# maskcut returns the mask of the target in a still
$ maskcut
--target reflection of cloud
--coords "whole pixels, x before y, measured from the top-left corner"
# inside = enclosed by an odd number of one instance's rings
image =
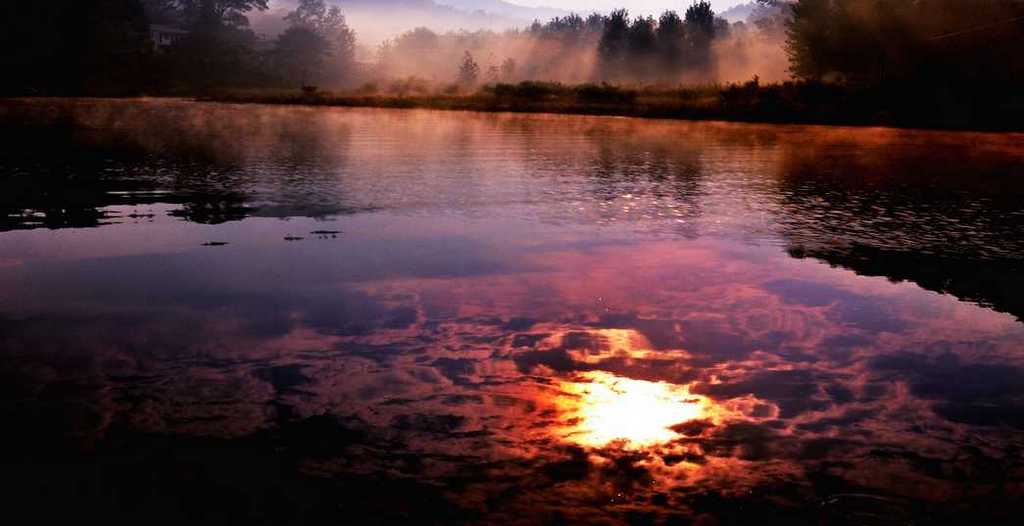
[[[951,421],[981,426],[1008,426],[1024,430],[1024,369],[1007,363],[963,363],[957,354],[945,353],[933,356],[906,353],[898,355],[882,355],[869,360],[868,367],[880,377],[899,380],[908,384],[913,394],[925,400],[935,400],[939,402],[934,408],[937,414]]]
[[[493,521],[547,511],[617,524],[628,514],[718,508],[701,499],[771,488],[805,504],[832,492],[895,493],[907,496],[947,495],[960,484],[950,475],[999,463],[1020,439],[999,426],[1015,426],[1020,330],[1008,317],[933,294],[759,249],[744,250],[713,243],[650,240],[623,245],[537,241],[527,246],[481,242],[499,226],[457,223],[461,236],[427,249],[410,240],[362,241],[352,234],[339,249],[266,250],[236,254],[199,251],[170,256],[87,261],[76,265],[79,286],[57,261],[26,267],[27,284],[47,283],[41,298],[75,297],[64,308],[79,315],[23,320],[15,304],[0,322],[0,347],[6,370],[18,371],[18,401],[70,408],[46,412],[70,427],[85,414],[100,423],[85,430],[100,438],[109,429],[194,436],[248,437],[302,428],[327,416],[356,421],[369,436],[354,448],[309,436],[282,435],[275,444],[289,446],[303,468],[327,478],[369,473],[444,484],[452,498]],[[383,265],[369,255],[385,246],[409,258]],[[291,269],[279,280],[264,279],[266,267]],[[999,469],[974,475],[974,480],[996,481]],[[238,258],[261,254],[256,270]],[[200,262],[206,273],[190,272]]]
[[[776,371],[745,371],[738,382],[715,383],[700,386],[696,392],[721,399],[731,399],[750,394],[760,399],[771,401],[780,407],[782,418],[791,418],[806,412],[827,409],[831,404],[827,399],[823,399],[821,375],[805,369],[795,369]]]

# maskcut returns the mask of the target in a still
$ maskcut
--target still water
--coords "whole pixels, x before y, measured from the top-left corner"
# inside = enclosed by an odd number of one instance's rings
[[[1024,505],[1024,135],[648,121],[608,118],[216,105],[177,101],[21,100],[0,104],[0,411],[7,498],[39,517],[130,519],[146,523],[519,524],[1015,524]]]

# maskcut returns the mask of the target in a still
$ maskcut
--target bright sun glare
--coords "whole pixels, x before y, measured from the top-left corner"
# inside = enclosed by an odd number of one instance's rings
[[[568,395],[567,411],[572,423],[567,438],[582,445],[599,447],[620,441],[626,448],[636,448],[668,442],[681,436],[670,428],[675,425],[704,417],[708,406],[707,399],[690,394],[686,387],[660,382],[650,382],[619,377],[605,372],[591,372],[583,374],[576,382],[566,382],[563,387]]]

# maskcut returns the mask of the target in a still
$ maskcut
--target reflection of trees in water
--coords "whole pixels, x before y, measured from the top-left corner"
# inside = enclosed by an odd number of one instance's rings
[[[846,146],[835,143],[812,145],[808,149],[786,151],[781,167],[779,195],[781,211],[777,220],[790,252],[797,257],[812,257],[851,269],[861,274],[913,282],[926,289],[949,294],[1024,318],[1024,242],[1019,235],[1024,227],[1024,213],[1020,205],[1024,190],[1018,158],[1012,151],[979,148],[965,144],[922,143]]]
[[[662,143],[632,143],[613,136],[602,135],[598,137],[590,136],[597,149],[595,168],[590,175],[596,184],[589,188],[597,199],[604,201],[614,200],[626,195],[647,195],[660,201],[669,200],[676,204],[684,204],[696,216],[701,194],[700,187],[701,179],[705,176],[698,149],[681,148]]]
[[[163,203],[181,205],[172,215],[195,222],[216,224],[252,216],[282,217],[297,216],[322,217],[351,212],[337,174],[344,168],[350,130],[335,119],[298,119],[189,106],[169,107],[112,102],[94,105],[72,104],[50,106],[28,103],[7,109],[4,120],[10,141],[0,159],[6,177],[0,181],[0,230],[37,228],[94,227],[118,220],[105,208]]]
[[[677,234],[690,238],[698,237],[696,222],[702,215],[705,195],[701,182],[707,177],[697,150],[672,149],[663,144],[648,145],[645,149],[638,145],[620,144],[606,137],[600,141],[596,165],[589,173],[591,178],[590,191],[603,206],[598,212],[602,220],[617,219],[674,219],[684,223],[673,227]]]
[[[555,202],[569,208],[566,219],[571,222],[594,222],[676,219],[686,223],[673,225],[674,232],[690,237],[696,237],[695,220],[702,216],[702,203],[706,193],[701,184],[708,176],[699,144],[681,144],[676,135],[665,133],[664,125],[659,123],[556,117],[535,117],[528,119],[512,119],[500,123],[502,134],[519,139],[527,172],[538,184],[559,195]],[[560,207],[550,205],[542,211],[546,214],[560,214]]]
[[[49,228],[96,227],[114,219],[102,209],[112,206],[153,203],[143,196],[155,187],[148,181],[136,177],[126,180],[124,175],[131,173],[131,165],[142,161],[145,155],[137,146],[118,138],[103,140],[93,131],[79,127],[68,114],[26,126],[1,125],[6,142],[0,156],[0,231],[45,227]],[[106,153],[115,150],[120,153],[116,156]],[[95,149],[102,144],[104,149]]]

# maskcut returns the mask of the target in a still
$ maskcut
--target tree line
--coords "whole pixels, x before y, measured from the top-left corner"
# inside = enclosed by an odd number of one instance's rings
[[[598,48],[601,77],[606,80],[633,79],[649,80],[678,78],[680,74],[689,70],[705,74],[712,65],[712,44],[714,40],[728,35],[730,27],[729,22],[716,17],[710,2],[699,0],[688,7],[682,18],[674,11],[666,11],[657,20],[653,17],[639,17],[631,21],[626,9],[613,11],[606,19]]]
[[[859,85],[896,85],[947,93],[994,91],[1007,98],[1024,82],[1024,59],[1019,47],[1024,38],[1024,0],[758,0],[766,15],[748,24],[731,24],[717,17],[707,0],[694,0],[682,12],[668,11],[657,17],[632,17],[623,9],[606,14],[570,15],[504,32],[479,31],[438,34],[426,28],[415,29],[380,45],[373,64],[356,64],[356,36],[339,8],[323,0],[303,0],[286,16],[287,29],[273,39],[261,39],[251,30],[246,14],[268,9],[268,0],[48,0],[36,2],[3,2],[0,6],[4,52],[0,58],[6,79],[0,85],[4,93],[76,94],[187,93],[218,87],[350,86],[366,80],[421,76],[465,85],[526,80],[557,80],[565,82],[672,83],[711,80],[722,56],[743,51],[742,40],[769,33],[781,34],[778,45],[788,56],[790,74],[797,79]],[[161,46],[152,41],[151,27],[168,26],[182,30],[171,46]]]
[[[0,9],[4,30],[2,35],[4,50],[0,63],[9,78],[0,88],[4,92],[14,94],[94,94],[113,95],[149,92],[193,92],[209,88],[229,86],[293,86],[298,83],[323,84],[341,83],[354,69],[355,34],[348,26],[340,9],[321,0],[301,0],[296,9],[287,15],[288,29],[271,41],[262,39],[252,31],[246,14],[269,9],[268,0],[49,0],[37,2],[4,2]],[[155,41],[153,29],[165,27],[173,31],[174,41],[168,46]]]
[[[788,11],[787,48],[793,76],[806,79],[840,81],[865,85],[892,84],[937,84],[946,87],[979,87],[982,83],[994,88],[1019,85],[1024,79],[1024,0],[758,0],[763,4],[785,7]]]
[[[667,11],[659,17],[631,17],[626,9],[618,9],[606,15],[596,13],[586,16],[574,14],[554,18],[545,23],[535,22],[530,26],[498,33],[490,31],[436,33],[427,28],[416,28],[384,43],[378,51],[378,63],[384,76],[401,77],[409,76],[428,77],[443,72],[445,78],[457,78],[461,84],[503,82],[527,80],[555,80],[567,82],[652,83],[678,83],[686,79],[709,82],[714,80],[714,48],[716,41],[732,37],[743,37],[760,29],[740,23],[734,26],[715,15],[710,3],[705,0],[696,0],[680,15],[675,11]]]

